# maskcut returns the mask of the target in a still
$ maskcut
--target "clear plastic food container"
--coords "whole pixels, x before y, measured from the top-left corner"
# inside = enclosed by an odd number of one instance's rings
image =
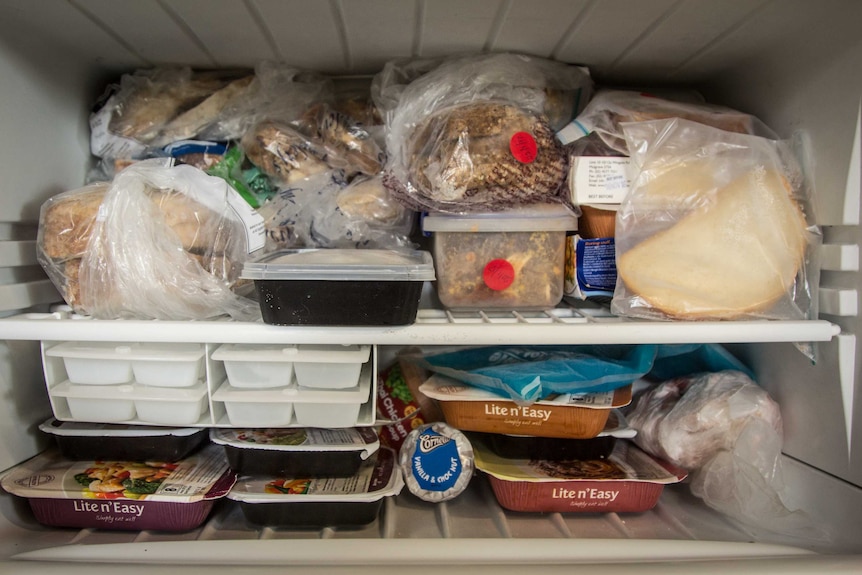
[[[542,309],[556,306],[562,299],[564,287],[565,247],[566,232],[577,230],[577,218],[565,206],[557,204],[543,204],[511,211],[466,215],[432,214],[423,218],[423,231],[433,232],[434,242],[433,252],[437,278],[436,286],[439,299],[445,307],[456,310],[491,309]]]
[[[321,325],[366,326],[405,325],[414,323],[424,282],[434,280],[435,276],[431,254],[421,251],[361,249],[306,249],[302,250],[283,250],[271,253],[254,262],[245,262],[241,278],[254,280],[264,322],[279,325]]]

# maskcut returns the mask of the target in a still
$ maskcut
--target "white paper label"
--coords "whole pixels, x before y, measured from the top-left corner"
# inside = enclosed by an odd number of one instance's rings
[[[263,216],[251,207],[236,191],[229,187],[227,197],[228,204],[243,224],[247,234],[247,239],[248,253],[252,253],[264,247],[265,243],[265,222]]]
[[[623,201],[631,185],[630,171],[631,159],[624,157],[605,157],[586,156],[572,158],[570,176],[571,199],[576,205],[583,204],[618,204]]]

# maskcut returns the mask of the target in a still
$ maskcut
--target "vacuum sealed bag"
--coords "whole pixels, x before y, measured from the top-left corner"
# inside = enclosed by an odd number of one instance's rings
[[[737,134],[679,118],[627,124],[623,127],[633,159],[639,171],[617,214],[615,235],[618,278],[611,309],[617,315],[658,319],[805,319],[816,316],[816,288],[819,269],[814,255],[822,237],[814,222],[809,181],[788,143],[745,134]]]
[[[227,314],[239,319],[255,318],[258,305],[237,294],[239,270],[249,254],[263,247],[263,221],[223,180],[186,165],[171,167],[161,160],[145,160],[121,171],[110,184],[96,184],[51,198],[42,206],[37,244],[40,264],[76,312],[100,318],[183,319],[204,319]]]
[[[591,92],[591,80],[586,69],[542,59],[512,54],[494,54],[457,58],[444,61],[399,90],[378,86],[378,94],[397,94],[397,106],[387,112],[387,142],[386,185],[404,202],[414,208],[453,212],[492,211],[556,198],[565,180],[566,157],[554,134],[554,118],[571,116]]]

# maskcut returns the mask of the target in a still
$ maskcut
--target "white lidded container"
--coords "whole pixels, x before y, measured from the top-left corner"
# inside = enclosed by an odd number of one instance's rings
[[[132,382],[161,387],[189,387],[194,385],[203,377],[205,352],[203,345],[198,343],[148,343],[74,342],[70,341],[61,343],[44,351],[46,356],[62,358],[70,382],[77,384],[100,385],[112,385]]]
[[[65,418],[61,417],[63,413],[57,413],[59,419],[67,419],[97,423],[117,423],[131,421],[136,419],[136,411],[133,397],[134,389],[133,384],[125,384],[97,387],[90,385],[73,384],[68,380],[51,388],[50,393],[56,404],[56,398],[64,398],[68,406],[69,416]]]
[[[300,349],[300,353],[294,366],[297,383],[300,387],[326,389],[344,389],[354,387],[358,384],[362,365],[369,360],[371,345],[302,345]]]
[[[112,385],[132,382],[133,378],[132,361],[131,362],[132,345],[120,343],[102,342],[65,342],[46,350],[45,355],[53,357],[61,357],[63,361],[70,382],[75,384],[98,385]]]
[[[236,388],[226,381],[211,395],[214,402],[223,402],[230,426],[279,427],[293,426],[331,428],[353,427],[359,423],[360,408],[369,401],[373,377],[373,371],[370,363],[365,363],[358,384],[351,388],[327,390],[301,388],[296,385],[282,388],[257,390]]]
[[[140,420],[151,424],[168,425],[191,425],[197,423],[201,416],[208,412],[208,401],[206,384],[201,383],[191,387],[174,389],[156,388],[144,388],[144,386],[136,386],[135,406]]]
[[[298,354],[297,346],[293,345],[247,344],[225,344],[220,346],[213,352],[212,359],[223,362],[230,385],[236,388],[250,388],[257,389],[289,386],[293,378],[294,361]]]

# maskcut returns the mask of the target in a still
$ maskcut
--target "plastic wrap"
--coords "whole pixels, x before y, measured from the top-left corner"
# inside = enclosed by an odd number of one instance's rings
[[[571,117],[581,101],[585,102],[591,89],[591,81],[586,69],[537,58],[512,54],[494,54],[457,58],[427,65],[431,70],[423,74],[421,63],[402,75],[393,70],[398,64],[387,65],[375,85],[375,102],[386,112],[387,130],[386,184],[408,205],[439,211],[459,212],[490,211],[552,199],[557,196],[565,177],[566,158],[553,132],[558,117]],[[418,74],[417,78],[402,88],[391,78],[404,77],[406,82]],[[397,97],[398,103],[394,108],[388,108]]]
[[[266,120],[285,122],[295,121],[314,103],[328,103],[334,100],[332,81],[318,74],[277,63],[265,61],[256,66],[254,79],[244,92],[243,97],[235,99],[223,107],[215,121],[200,133],[200,138],[219,140],[238,140],[254,126]]]
[[[70,305],[78,312],[100,318],[204,319],[227,314],[242,319],[256,317],[259,307],[232,291],[239,288],[236,277],[252,246],[252,235],[236,214],[242,209],[242,202],[222,179],[209,176],[190,166],[169,167],[163,160],[147,160],[135,164],[119,173],[110,185],[100,184],[55,196],[42,206],[37,244],[39,260]]]
[[[801,512],[789,510],[781,500],[785,488],[781,473],[782,424],[779,407],[764,390],[742,372],[729,370],[712,373],[705,373],[666,381],[641,394],[627,416],[631,426],[637,430],[636,443],[648,453],[691,471],[691,491],[711,507],[747,524],[793,535],[818,538],[823,536]]]
[[[725,107],[704,103],[671,100],[636,91],[604,89],[598,91],[575,120],[560,132],[559,136],[565,144],[595,133],[607,149],[625,155],[629,153],[622,127],[623,123],[679,118],[688,120],[731,132],[775,138],[774,133],[754,116]],[[612,153],[592,153],[589,155],[617,155]],[[596,152],[596,145],[590,146]]]
[[[810,186],[790,147],[783,142],[744,134],[737,134],[685,120],[673,119],[624,124],[624,130],[638,173],[616,216],[616,260],[618,275],[611,311],[619,315],[660,319],[808,319],[815,310],[817,265],[814,255],[822,237],[814,222]]]
[[[385,155],[368,130],[352,118],[325,104],[320,103],[310,106],[295,124],[301,132],[321,143],[326,153],[325,160],[331,167],[342,169],[349,175],[357,172],[367,175],[377,175],[382,169]]]
[[[414,247],[409,238],[416,215],[391,199],[387,190],[383,188],[379,177],[357,179],[348,184],[340,171],[323,171],[299,180],[282,189],[258,210],[265,220],[267,252],[288,248],[391,248]]]
[[[246,72],[221,71],[194,72],[189,68],[154,68],[141,70],[122,76],[119,85],[112,87],[104,103],[90,118],[91,132],[91,150],[94,155],[105,158],[144,158],[149,148],[157,148],[175,141],[192,138],[204,127],[215,120],[221,108],[242,96],[252,77]]]

